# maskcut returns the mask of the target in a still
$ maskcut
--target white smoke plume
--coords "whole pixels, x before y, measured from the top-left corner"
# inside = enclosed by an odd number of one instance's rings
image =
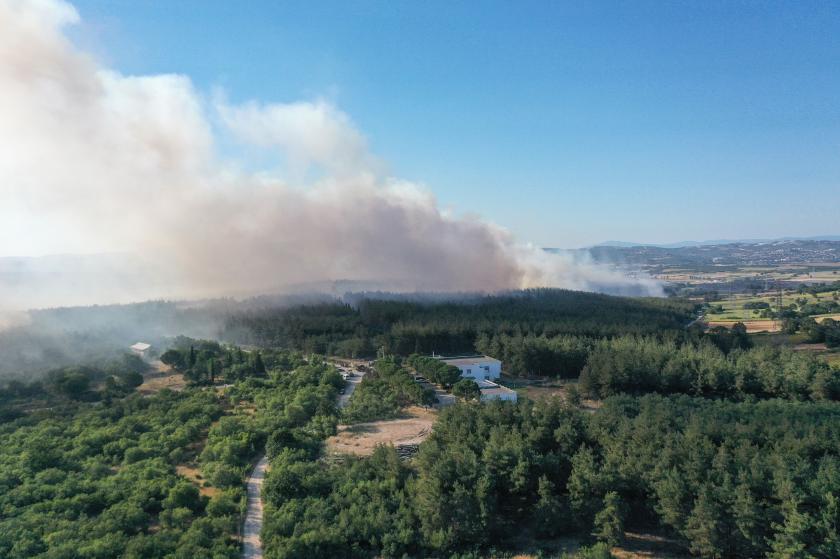
[[[610,288],[655,294],[661,289],[655,282],[631,280],[614,271],[518,244],[508,231],[475,217],[454,217],[440,210],[432,194],[421,186],[388,176],[349,117],[327,101],[232,105],[220,98],[205,96],[183,75],[127,76],[108,68],[74,45],[64,33],[80,19],[74,7],[60,0],[0,0],[0,255],[27,254],[49,246],[51,252],[132,254],[140,264],[130,293],[92,280],[76,287],[73,303],[165,296],[239,295],[279,290],[288,285],[331,280],[377,280],[404,290],[488,291],[542,285],[601,290]],[[219,155],[219,137],[274,154],[287,172],[254,172]],[[0,306],[58,304],[56,292],[20,296],[25,290],[0,272]]]

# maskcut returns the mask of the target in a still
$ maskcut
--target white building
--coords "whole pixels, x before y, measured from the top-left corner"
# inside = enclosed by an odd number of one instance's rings
[[[131,352],[139,356],[144,359],[146,359],[148,355],[148,351],[151,347],[151,345],[147,343],[142,342],[138,342],[130,346]]]
[[[461,372],[461,376],[465,378],[482,379],[496,379],[500,377],[501,371],[501,361],[487,356],[476,356],[474,357],[440,358],[446,363],[457,367]]]
[[[481,393],[480,398],[481,402],[497,400],[517,402],[518,395],[515,391],[485,379],[476,379],[475,381],[478,385]]]

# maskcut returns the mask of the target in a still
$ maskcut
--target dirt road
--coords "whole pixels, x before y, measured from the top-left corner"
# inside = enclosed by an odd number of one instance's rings
[[[349,403],[350,397],[356,387],[362,380],[365,373],[358,370],[353,370],[354,376],[347,379],[345,387],[345,393],[340,395],[339,395],[337,404],[339,408],[345,408]]]
[[[263,518],[263,506],[261,498],[261,490],[268,464],[268,459],[264,455],[257,463],[247,482],[247,511],[243,531],[243,559],[259,559],[263,558],[260,535]]]
[[[268,459],[264,455],[257,463],[247,482],[247,511],[242,535],[243,543],[243,559],[259,559],[263,558],[260,535],[263,521],[263,504],[261,498],[261,490],[268,464]],[[338,406],[342,408],[348,404],[350,396],[358,383],[362,380],[364,373],[355,370],[355,376],[347,379],[345,394],[339,395]]]
[[[440,387],[427,381],[418,381],[421,387],[425,389],[430,389],[434,391],[437,402],[434,406],[439,409],[452,405],[457,402],[457,398]]]

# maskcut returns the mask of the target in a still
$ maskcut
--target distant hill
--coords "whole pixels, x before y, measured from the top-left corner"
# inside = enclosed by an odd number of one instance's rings
[[[0,257],[0,312],[6,306],[13,306],[18,309],[67,305],[77,305],[128,302],[159,298],[172,292],[176,279],[170,271],[162,268],[143,258],[121,253],[82,255],[53,255],[38,257]]]
[[[646,246],[662,248],[680,248],[702,246],[715,246],[733,244],[757,244],[772,243],[782,241],[840,241],[840,235],[825,235],[827,236],[803,237],[784,237],[769,239],[723,239],[699,241],[682,241],[671,243],[638,243],[623,241],[606,241],[593,246],[595,247],[635,247]]]
[[[337,296],[350,292],[414,291],[412,283],[386,278],[372,279],[338,279],[295,284],[272,283],[270,278],[263,290],[238,290],[234,285],[223,292],[202,289],[187,278],[179,276],[177,269],[164,267],[152,259],[125,253],[101,253],[97,254],[70,254],[35,257],[0,257],[0,329],[4,323],[4,312],[51,307],[120,304],[162,299],[173,300],[191,300],[223,297],[250,298],[260,294],[308,295],[313,294],[325,294]]]
[[[588,254],[595,261],[624,265],[653,272],[665,267],[682,267],[694,269],[700,269],[708,267],[771,266],[814,264],[834,265],[840,263],[840,239],[836,240],[795,240],[751,241],[714,244],[699,244],[686,246],[622,245],[602,245],[578,250]],[[559,249],[545,249],[551,252],[559,252]]]

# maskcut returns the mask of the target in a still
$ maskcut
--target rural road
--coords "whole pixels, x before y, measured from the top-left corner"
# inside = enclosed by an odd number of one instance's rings
[[[350,397],[355,388],[362,380],[365,373],[354,369],[350,369],[354,372],[354,376],[347,379],[345,387],[345,393],[340,395],[339,395],[337,404],[339,408],[345,408],[349,403]]]
[[[261,498],[261,490],[268,464],[267,457],[262,456],[247,480],[247,510],[242,534],[244,559],[262,559],[263,555],[260,536],[263,520],[263,504]],[[355,388],[361,382],[364,372],[354,371],[355,375],[347,380],[345,394],[339,395],[338,406],[342,409],[348,405],[350,396]]]
[[[263,518],[263,506],[261,498],[261,490],[268,464],[267,457],[262,456],[247,480],[247,511],[242,535],[243,543],[243,559],[259,559],[263,558],[260,535]]]

